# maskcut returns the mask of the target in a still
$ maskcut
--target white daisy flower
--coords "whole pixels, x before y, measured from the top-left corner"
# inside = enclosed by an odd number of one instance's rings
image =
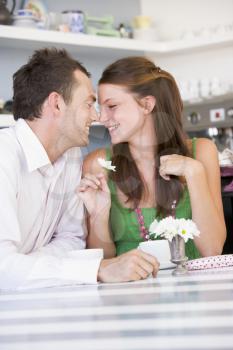
[[[156,231],[156,229],[158,225],[158,221],[155,219],[151,224],[149,228],[149,232],[151,233],[155,233]]]
[[[106,161],[106,160],[102,158],[99,158],[97,159],[99,163],[101,166],[101,167],[105,168],[109,170],[116,171],[116,166],[113,166],[111,161]]]
[[[196,236],[199,236],[200,233],[195,223],[191,220],[187,219],[188,220],[183,219],[179,219],[178,226],[178,235],[180,235],[187,243],[188,239],[193,239],[195,235]]]
[[[199,236],[200,233],[196,225],[192,220],[188,219],[176,219],[171,216],[169,216],[159,221],[155,220],[152,222],[149,228],[149,239],[154,239],[158,237],[164,238],[170,241],[171,242],[173,238],[177,235],[181,236],[184,240],[186,242],[190,239],[194,239],[194,236]]]

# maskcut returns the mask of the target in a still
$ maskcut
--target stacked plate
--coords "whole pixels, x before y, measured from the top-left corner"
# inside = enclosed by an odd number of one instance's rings
[[[32,28],[36,28],[37,26],[38,19],[37,19],[32,11],[24,9],[20,9],[22,10],[18,10],[18,14],[12,18],[14,19],[13,24],[14,26],[27,27]]]

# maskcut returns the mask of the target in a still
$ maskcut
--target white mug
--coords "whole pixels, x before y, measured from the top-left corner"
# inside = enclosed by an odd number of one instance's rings
[[[149,241],[141,242],[139,245],[139,249],[157,258],[157,259],[160,263],[160,265],[169,264],[170,264],[171,255],[170,250],[169,244],[167,240],[155,240],[153,241]]]

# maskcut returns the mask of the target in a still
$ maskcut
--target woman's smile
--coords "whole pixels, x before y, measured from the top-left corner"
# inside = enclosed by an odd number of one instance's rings
[[[110,133],[114,132],[117,128],[118,130],[118,128],[120,124],[118,123],[119,124],[114,124],[110,126],[108,126],[108,129]]]

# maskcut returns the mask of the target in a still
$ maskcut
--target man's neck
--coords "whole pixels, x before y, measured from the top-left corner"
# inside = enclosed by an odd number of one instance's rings
[[[26,120],[27,123],[37,137],[44,148],[51,162],[51,163],[55,163],[60,156],[66,151],[59,141],[58,133],[56,132],[55,128],[46,121],[42,121],[42,119],[33,119],[35,120],[31,121]]]

